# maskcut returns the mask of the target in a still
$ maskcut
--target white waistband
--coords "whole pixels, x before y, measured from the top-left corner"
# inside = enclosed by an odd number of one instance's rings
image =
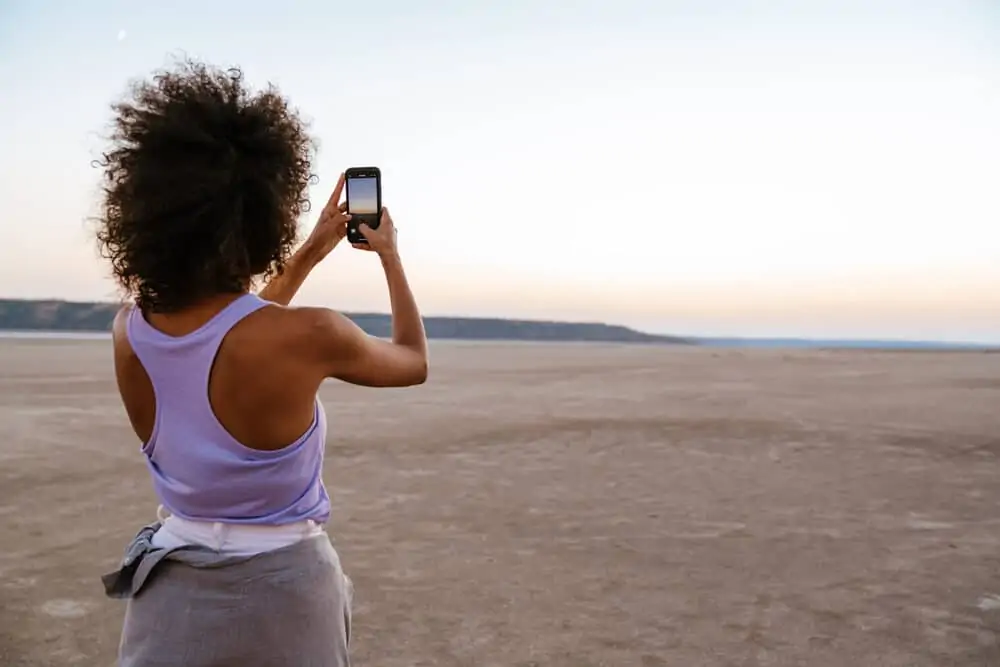
[[[153,547],[168,548],[191,545],[201,545],[229,555],[249,556],[285,547],[324,532],[322,527],[314,521],[308,520],[282,525],[252,525],[217,522],[195,521],[167,514],[162,505],[157,508],[157,516],[163,526],[153,535]]]

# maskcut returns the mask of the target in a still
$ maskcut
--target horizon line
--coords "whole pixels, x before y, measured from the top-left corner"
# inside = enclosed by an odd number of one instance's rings
[[[687,334],[668,332],[655,332],[623,324],[598,320],[552,319],[538,319],[497,315],[484,316],[447,314],[423,314],[423,319],[495,320],[513,322],[591,325],[622,328],[637,333],[654,337],[672,338],[703,343],[738,343],[744,346],[759,343],[815,344],[845,345],[855,347],[907,346],[993,350],[1000,349],[1000,341],[990,342],[979,340],[941,340],[898,337],[859,337],[776,335],[735,335]],[[13,297],[0,297],[0,301],[11,301],[44,303],[49,302],[85,305],[124,305],[129,301],[68,299],[59,297],[39,298]],[[375,311],[337,310],[345,315],[368,316],[391,318],[391,313]],[[71,330],[27,329],[0,329],[9,332],[23,331],[54,332]]]

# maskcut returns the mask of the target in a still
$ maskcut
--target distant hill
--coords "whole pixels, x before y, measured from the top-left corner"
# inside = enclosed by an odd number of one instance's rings
[[[537,341],[566,342],[610,342],[676,344],[692,344],[690,340],[684,338],[649,334],[621,326],[598,323],[580,323],[549,321],[519,320],[496,318],[426,317],[424,321],[429,339]],[[94,303],[51,300],[22,300],[0,299],[0,330],[79,332],[97,332],[110,330],[113,317],[119,306],[113,303]],[[391,335],[391,321],[388,315],[373,313],[345,313],[363,329],[373,335],[387,337]]]
[[[815,349],[820,348],[837,349],[892,350],[995,350],[997,345],[978,343],[876,339],[820,339],[798,338],[714,338],[698,337],[690,340],[696,344],[709,347],[744,348],[770,348],[793,349],[800,348]]]

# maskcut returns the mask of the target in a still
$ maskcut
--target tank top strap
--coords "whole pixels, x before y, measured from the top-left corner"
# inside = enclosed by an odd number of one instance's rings
[[[156,392],[158,403],[168,399],[175,400],[187,395],[206,396],[209,376],[219,348],[224,338],[235,325],[247,316],[268,305],[266,301],[253,294],[246,294],[237,298],[195,331],[182,336],[171,336],[156,329],[148,323],[140,309],[135,308],[129,313],[126,330],[130,345],[148,374]]]
[[[252,293],[246,293],[229,304],[207,323],[203,328],[212,331],[214,335],[210,338],[218,338],[220,344],[223,337],[239,322],[247,316],[268,305],[274,305]]]

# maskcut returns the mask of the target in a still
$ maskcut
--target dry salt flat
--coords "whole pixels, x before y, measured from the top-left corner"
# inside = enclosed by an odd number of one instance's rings
[[[325,476],[336,504],[330,531],[356,584],[355,659],[359,665],[729,666],[764,665],[942,667],[1000,665],[1000,355],[988,353],[736,350],[635,346],[435,343],[431,382],[413,390],[369,390],[331,383],[322,390],[331,425]],[[155,508],[140,456],[115,394],[107,340],[0,341],[0,665],[112,665],[124,607],[103,597],[98,576],[114,567],[125,543]]]

